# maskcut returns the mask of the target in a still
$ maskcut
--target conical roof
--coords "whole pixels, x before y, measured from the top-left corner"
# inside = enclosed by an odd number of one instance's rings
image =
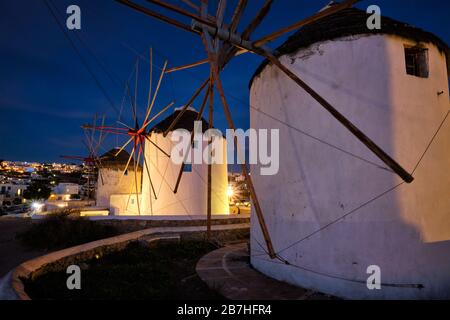
[[[193,109],[189,108],[183,113],[181,117],[177,123],[172,129],[172,131],[179,129],[183,129],[187,130],[191,132],[194,128],[194,123],[197,119],[199,113]],[[166,131],[177,117],[178,117],[182,109],[177,109],[169,116],[151,128],[149,132],[161,133]],[[209,129],[209,123],[203,118],[201,119],[202,125],[202,133]]]
[[[446,55],[448,68],[450,68],[450,58],[449,47],[445,42],[435,35],[431,33],[410,25],[406,23],[398,21],[388,17],[382,16],[381,21],[381,29],[377,29],[371,30],[367,28],[367,20],[370,15],[363,11],[356,8],[347,8],[305,26],[299,30],[277,49],[277,57],[293,53],[302,48],[306,48],[313,44],[329,40],[333,40],[343,37],[367,34],[367,35],[384,34],[396,35],[401,37],[419,42],[430,42],[437,46]],[[252,85],[254,78],[258,76],[269,63],[266,59],[257,69],[250,82],[249,87]]]
[[[117,155],[117,152],[121,149],[119,148],[114,148],[104,154],[100,157],[101,168],[119,168],[123,170],[124,170],[127,163],[129,159],[130,155],[126,150],[121,150]],[[134,170],[134,157],[132,157],[129,166],[129,170]],[[138,170],[142,168],[138,165]]]

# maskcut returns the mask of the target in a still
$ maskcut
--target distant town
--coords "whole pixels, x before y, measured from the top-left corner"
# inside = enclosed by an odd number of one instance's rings
[[[90,166],[85,164],[46,163],[19,161],[12,161],[0,160],[0,215],[31,215],[45,211],[54,212],[69,208],[77,209],[95,205],[98,172]],[[241,173],[229,173],[229,187],[228,194],[230,201],[230,211],[237,214],[244,208],[250,206],[250,197],[244,177]]]

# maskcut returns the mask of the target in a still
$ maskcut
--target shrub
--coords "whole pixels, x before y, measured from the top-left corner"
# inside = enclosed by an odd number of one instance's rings
[[[211,299],[218,300],[223,299],[218,293],[211,289],[197,276],[195,268],[197,262],[203,255],[217,248],[208,242],[190,241],[181,243],[156,243],[152,246],[146,246],[136,242],[131,243],[123,250],[111,253],[101,257],[83,262],[82,290],[68,290],[66,286],[67,276],[65,271],[45,273],[33,279],[24,280],[26,291],[32,299],[92,300],[207,300]]]
[[[25,231],[17,235],[18,239],[26,246],[35,249],[58,249],[65,248],[106,238],[119,234],[118,230],[115,227],[102,225],[84,218],[76,217],[69,217],[69,213],[63,213],[48,215],[42,222],[34,223]]]

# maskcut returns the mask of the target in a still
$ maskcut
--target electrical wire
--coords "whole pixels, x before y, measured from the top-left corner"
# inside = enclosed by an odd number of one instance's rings
[[[84,66],[100,90],[115,112],[119,114],[119,112],[113,101],[101,83],[80,51],[58,18],[56,13],[56,9],[52,8],[52,4],[50,0],[43,0],[44,3],[49,12],[66,38]]]

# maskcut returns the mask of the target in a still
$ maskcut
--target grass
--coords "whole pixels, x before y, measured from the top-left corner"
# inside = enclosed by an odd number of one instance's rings
[[[84,218],[77,218],[69,217],[68,213],[60,213],[47,216],[43,221],[32,224],[29,229],[17,235],[17,237],[22,244],[31,249],[43,249],[52,250],[65,248],[106,238],[119,234],[119,232],[115,227],[102,225]]]
[[[25,289],[32,299],[94,300],[205,300],[219,300],[223,298],[210,288],[196,275],[195,266],[198,260],[205,254],[217,248],[212,243],[198,241],[187,241],[179,243],[161,243],[154,247],[145,246],[136,242],[131,244],[125,249],[81,264],[81,290],[68,290],[66,286],[68,275],[64,272],[54,272],[45,274],[31,281],[25,281]]]

